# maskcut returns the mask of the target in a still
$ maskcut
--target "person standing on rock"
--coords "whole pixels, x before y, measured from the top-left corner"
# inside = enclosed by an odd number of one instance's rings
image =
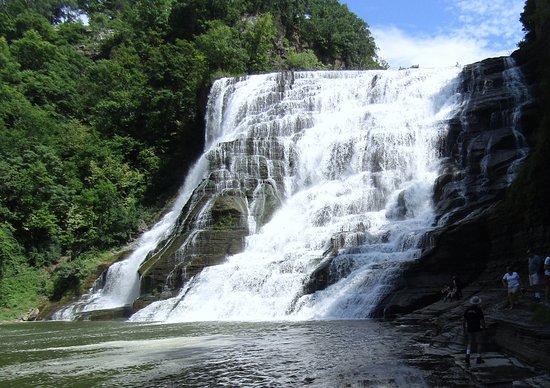
[[[467,341],[466,356],[465,361],[468,366],[470,365],[470,360],[472,349],[476,344],[478,356],[476,360],[477,365],[483,363],[481,345],[483,331],[486,327],[486,325],[483,312],[480,306],[482,300],[477,296],[473,296],[470,300],[470,306],[464,311],[463,328]]]
[[[544,275],[546,288],[545,289],[545,296],[546,302],[550,301],[549,299],[550,289],[550,256],[547,256],[544,262]]]
[[[536,302],[541,302],[541,294],[540,289],[542,282],[541,270],[542,266],[542,258],[538,255],[531,255],[531,251],[528,249],[527,253],[529,257],[528,261],[529,283],[534,291],[534,298]]]
[[[502,278],[502,282],[504,286],[508,288],[508,300],[510,305],[509,309],[513,309],[515,300],[516,300],[519,294],[520,289],[521,285],[520,281],[520,277],[518,273],[513,271],[509,265],[507,271]]]

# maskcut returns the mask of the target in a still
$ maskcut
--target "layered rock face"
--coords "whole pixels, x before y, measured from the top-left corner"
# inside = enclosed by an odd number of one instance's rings
[[[434,202],[436,210],[436,222],[433,230],[426,234],[423,243],[423,252],[420,260],[409,263],[393,292],[380,304],[377,314],[381,315],[385,309],[387,314],[409,312],[439,299],[441,287],[450,282],[451,276],[457,276],[465,285],[474,281],[490,283],[496,286],[507,264],[515,258],[525,256],[525,248],[532,241],[542,238],[533,231],[522,233],[507,223],[495,211],[529,152],[528,137],[536,115],[536,109],[529,93],[529,86],[520,67],[509,57],[488,59],[465,67],[461,75],[461,94],[464,98],[463,109],[451,122],[448,134],[441,144],[441,152],[445,158],[441,172],[434,187]]]
[[[463,110],[451,121],[448,134],[442,143],[441,152],[445,157],[442,175],[437,179],[434,189],[434,198],[439,226],[449,225],[466,218],[474,212],[478,213],[501,197],[505,190],[513,180],[522,161],[527,155],[529,150],[525,136],[522,131],[522,119],[526,108],[531,100],[523,75],[511,57],[493,58],[467,66],[461,76],[462,83],[460,89],[464,102]]]
[[[134,304],[134,309],[138,310],[153,301],[170,297],[186,282],[206,267],[219,264],[229,255],[235,254],[243,250],[245,237],[267,222],[280,204],[284,191],[284,176],[291,163],[278,138],[270,134],[270,130],[255,113],[278,101],[280,93],[276,91],[263,96],[245,111],[241,112],[235,117],[227,118],[224,106],[235,91],[235,85],[240,79],[228,79],[217,83],[211,93],[207,121],[207,142],[214,143],[224,119],[238,130],[240,125],[254,126],[254,130],[242,134],[236,138],[229,138],[216,144],[206,153],[207,165],[206,177],[196,189],[183,209],[169,238],[159,244],[156,250],[149,255],[139,268],[141,283],[141,296]],[[292,81],[283,73],[278,80],[282,92],[287,83]]]

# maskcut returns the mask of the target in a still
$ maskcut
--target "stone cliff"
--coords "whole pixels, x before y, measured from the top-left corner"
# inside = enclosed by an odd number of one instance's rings
[[[504,68],[505,58],[489,59],[466,67],[463,73],[462,91],[469,99],[464,112],[451,123],[451,130],[442,145],[442,151],[446,158],[442,173],[435,185],[434,194],[438,223],[426,237],[423,255],[419,260],[408,264],[393,291],[380,303],[377,314],[391,319],[398,315],[400,324],[417,326],[418,330],[429,330],[430,334],[421,336],[421,342],[444,344],[449,349],[456,345],[461,349],[462,334],[460,327],[464,305],[473,294],[482,297],[491,329],[487,341],[494,347],[513,354],[530,363],[546,369],[550,369],[548,324],[540,315],[545,306],[533,306],[526,296],[521,300],[519,309],[509,313],[504,312],[505,291],[501,289],[500,280],[507,266],[512,266],[527,284],[527,249],[540,254],[548,254],[550,250],[550,226],[546,220],[546,199],[540,197],[541,177],[549,175],[541,166],[540,153],[548,151],[540,118],[544,115],[540,93],[541,84],[540,63],[544,46],[533,50],[521,49],[512,55],[533,97],[520,104],[522,109],[513,110],[517,101],[502,90],[502,85],[509,75]],[[465,287],[463,300],[449,304],[442,303],[440,291],[445,284],[449,284],[452,276],[457,276]],[[510,127],[515,121],[521,129],[520,137]],[[537,180],[529,183],[529,178]]]
[[[535,245],[537,241],[548,241],[548,231],[517,231],[500,216],[499,205],[528,152],[531,133],[537,112],[536,106],[528,96],[519,102],[506,86],[511,69],[507,65],[508,57],[489,59],[467,66],[462,73],[461,93],[465,99],[465,106],[462,112],[451,121],[449,132],[441,144],[441,152],[445,158],[441,174],[434,187],[434,199],[437,223],[424,240],[423,254],[419,260],[410,263],[396,288],[380,306],[395,312],[408,312],[439,299],[439,290],[455,275],[467,284],[477,280],[496,280],[496,274],[505,272],[506,265],[520,257],[524,258],[526,247],[543,248]]]

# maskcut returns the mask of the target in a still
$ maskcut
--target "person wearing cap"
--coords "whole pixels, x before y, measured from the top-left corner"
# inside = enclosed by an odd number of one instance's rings
[[[470,300],[470,306],[464,311],[463,328],[467,341],[466,356],[465,361],[469,367],[471,354],[474,344],[476,344],[478,356],[476,360],[477,365],[484,362],[481,355],[481,342],[483,330],[486,328],[486,325],[483,312],[480,306],[482,300],[477,296],[473,296]]]

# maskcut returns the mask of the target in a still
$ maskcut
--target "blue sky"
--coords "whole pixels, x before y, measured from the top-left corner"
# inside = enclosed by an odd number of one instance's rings
[[[505,55],[513,51],[523,36],[519,17],[524,5],[524,0],[340,0],[368,23],[379,48],[379,55],[388,61],[392,67],[407,66],[418,64],[424,67],[450,66],[458,62],[462,64],[470,63],[490,56]]]

